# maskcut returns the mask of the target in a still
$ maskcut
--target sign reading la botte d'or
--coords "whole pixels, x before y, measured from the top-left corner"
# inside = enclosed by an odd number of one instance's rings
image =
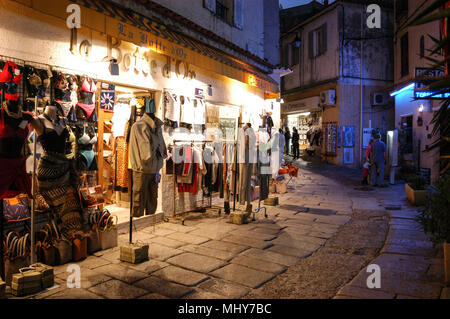
[[[187,53],[183,48],[175,46],[170,43],[165,43],[156,38],[151,38],[149,34],[127,25],[119,21],[112,19],[108,23],[109,30],[106,42],[106,55],[103,59],[104,62],[111,62],[119,64],[126,72],[133,71],[146,77],[150,75],[155,76],[159,69],[163,77],[170,78],[173,69],[178,78],[193,80],[197,77],[195,71],[191,69],[190,64],[186,61]],[[70,50],[72,54],[79,55],[88,60],[92,53],[92,42],[88,39],[84,39],[79,41],[79,37],[77,29],[81,29],[81,9],[79,5],[75,4],[71,4],[67,8],[68,17],[66,22],[67,26],[71,31],[70,42]],[[153,51],[165,55],[165,64],[159,66],[157,61],[151,57]],[[129,46],[130,43],[135,44],[135,49],[130,51]],[[169,53],[177,58],[171,58],[168,54]]]

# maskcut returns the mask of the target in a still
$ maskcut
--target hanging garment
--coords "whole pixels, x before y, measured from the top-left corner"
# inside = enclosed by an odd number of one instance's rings
[[[113,126],[112,125],[112,130],[114,137],[121,137],[125,136],[126,130],[127,132],[126,128],[131,116],[131,108],[130,104],[123,103],[119,103],[115,105],[114,110],[114,114],[112,118]]]
[[[37,173],[37,184],[38,192],[43,196],[55,215],[56,219],[61,221],[61,232],[68,238],[82,230],[82,224],[81,209],[79,202],[78,195],[76,191],[78,184],[78,176],[75,170],[73,161],[68,159],[64,154],[45,152],[39,162]]]
[[[167,120],[171,121],[173,123],[178,123],[180,120],[180,112],[181,112],[179,99],[176,94],[172,94],[165,90],[164,95],[164,102],[165,112],[164,119]]]
[[[147,114],[144,114],[142,120],[137,122],[132,126],[130,140],[130,158],[133,171],[140,172],[147,174],[157,174],[163,166],[163,159],[166,157],[167,151],[162,132],[162,128],[163,122],[157,118],[153,119]]]
[[[156,178],[156,174],[147,174],[139,172],[133,172],[133,217],[140,217],[144,216],[144,214],[148,215],[155,214],[157,209],[158,189],[158,184]]]
[[[254,166],[257,162],[256,136],[252,128],[244,129],[240,129],[238,140],[239,155],[238,159],[239,163],[239,203],[243,205],[247,202],[249,206],[251,203],[251,197],[252,193],[251,186],[251,178],[254,170]]]
[[[56,129],[61,130],[61,132],[57,132],[56,130],[48,128],[46,124],[46,120],[52,122],[46,118],[44,113],[43,117],[37,117],[44,129],[44,133],[38,137],[39,141],[41,144],[45,152],[61,154],[66,155],[66,142],[70,135],[69,131],[62,121],[62,125],[56,127]]]
[[[193,178],[194,156],[194,152],[192,147],[184,146],[186,147],[181,148],[175,157],[175,161],[178,163],[180,162],[179,158],[182,158],[182,165],[176,166],[177,183],[182,184],[193,184]]]
[[[119,191],[124,193],[128,193],[128,186],[129,188],[128,180],[129,178],[128,169],[129,147],[125,137],[118,137],[116,141],[116,163],[115,161],[116,169],[116,180],[115,191]]]
[[[181,117],[180,122],[185,124],[192,125],[194,124],[194,106],[193,101],[192,99],[188,97],[180,96],[181,108]]]
[[[26,157],[12,159],[0,158],[0,199],[11,197],[8,191],[13,191],[19,193],[25,193],[32,197],[31,188],[31,180],[29,176],[26,171]]]
[[[206,109],[205,102],[201,99],[193,99],[193,105],[194,113],[193,124],[196,125],[205,125],[206,123]]]
[[[199,164],[194,162],[192,170],[192,182],[190,183],[182,183],[178,184],[178,193],[186,193],[197,194],[198,192],[198,182]]]
[[[97,162],[95,157],[94,146],[97,142],[97,135],[95,131],[95,127],[91,125],[83,125],[83,128],[77,127],[76,132],[77,141],[78,145],[78,151],[79,153],[77,159],[78,169],[81,171],[93,171],[98,170]]]
[[[84,104],[79,102],[76,106],[75,111],[75,115],[78,120],[85,121],[97,122],[98,121],[97,117],[95,104]]]
[[[1,109],[0,120],[0,158],[20,158],[25,156],[25,144],[29,131],[27,127],[28,123],[32,120],[32,116],[21,111],[20,107],[17,107],[19,112],[15,113],[10,111],[8,106],[11,101],[5,101]]]
[[[12,101],[19,101],[19,95],[17,91],[18,87],[22,81],[22,75],[19,67],[13,62],[7,61],[4,65],[3,71],[0,74],[0,83],[5,83],[5,99]]]

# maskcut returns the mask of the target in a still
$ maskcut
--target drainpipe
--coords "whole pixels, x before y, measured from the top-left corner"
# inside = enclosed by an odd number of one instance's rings
[[[361,37],[360,50],[361,54],[360,59],[360,120],[359,141],[359,167],[361,168],[362,149],[363,121],[363,53],[364,55],[363,48],[363,36],[364,36],[363,32],[364,26],[364,6],[362,6],[361,19]]]

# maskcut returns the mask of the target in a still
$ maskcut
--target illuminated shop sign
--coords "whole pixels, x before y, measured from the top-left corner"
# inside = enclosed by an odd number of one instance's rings
[[[450,92],[438,94],[435,94],[438,92],[428,91],[415,91],[414,93],[414,97],[417,99],[437,99],[437,100],[441,99],[445,99],[450,98]]]

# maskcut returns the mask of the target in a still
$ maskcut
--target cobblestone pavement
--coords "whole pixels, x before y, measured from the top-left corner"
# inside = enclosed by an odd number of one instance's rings
[[[416,211],[406,204],[403,185],[395,185],[385,189],[361,190],[358,171],[321,164],[310,165],[301,161],[296,163],[301,167],[299,178],[290,182],[287,194],[280,195],[280,206],[268,208],[268,219],[257,213],[255,222],[245,225],[228,224],[228,218],[217,214],[217,207],[204,214],[191,214],[183,226],[178,219],[142,229],[135,233],[134,239],[150,243],[150,260],[139,265],[131,265],[119,261],[119,247],[99,252],[78,264],[81,268],[81,289],[67,289],[67,265],[55,267],[56,287],[29,298],[67,299],[126,298],[160,299],[169,298],[204,299],[219,298],[436,298],[447,293],[443,286],[443,259],[413,221]],[[381,289],[367,289],[367,264],[378,264],[381,268]],[[128,241],[128,234],[119,235],[119,245]]]

